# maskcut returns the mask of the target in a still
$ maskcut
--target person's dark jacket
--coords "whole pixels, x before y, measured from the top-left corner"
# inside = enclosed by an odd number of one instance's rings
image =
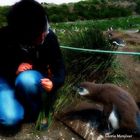
[[[3,77],[10,81],[12,81],[14,80],[16,76],[16,72],[18,67],[21,63],[29,63],[33,65],[33,69],[40,71],[44,76],[45,77],[47,78],[48,74],[48,66],[51,71],[52,76],[51,77],[52,82],[53,80],[54,88],[58,88],[59,87],[64,83],[65,75],[65,68],[61,52],[60,50],[58,41],[56,36],[51,29],[49,32],[43,44],[36,46],[31,46],[21,45],[18,41],[16,35],[9,30],[8,27],[4,27],[0,29],[0,77]]]

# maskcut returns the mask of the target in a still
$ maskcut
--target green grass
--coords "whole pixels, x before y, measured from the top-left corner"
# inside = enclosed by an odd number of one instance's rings
[[[87,30],[87,28],[95,27],[102,30],[106,30],[110,27],[113,27],[115,29],[131,29],[129,28],[133,29],[137,28],[138,30],[140,27],[140,16],[130,16],[130,17],[114,18],[102,20],[89,20],[73,22],[56,23],[53,23],[51,24],[52,28],[56,30],[56,32],[62,32],[60,33],[64,32],[63,33],[67,31],[67,30],[76,31]]]
[[[111,66],[108,70],[108,74],[106,75],[105,82],[111,83],[115,84],[119,86],[124,85],[128,85],[129,84],[129,80],[127,78],[127,76],[126,76],[120,63],[116,58],[111,65]]]
[[[91,81],[95,80],[98,82],[103,82],[107,69],[109,68],[111,64],[114,59],[114,56],[110,54],[100,54],[84,52],[67,50],[62,50],[66,66],[67,73],[66,80],[64,85],[59,91],[59,95],[55,105],[56,110],[54,111],[57,112],[62,111],[65,106],[66,106],[73,102],[77,101],[78,95],[75,94],[75,91],[73,91],[73,86],[78,85],[80,82],[85,81]],[[112,46],[111,45],[107,39],[100,30],[92,28],[81,32],[70,32],[72,31],[67,32],[67,36],[65,36],[65,44],[72,46],[83,48],[92,49],[97,49],[112,50],[117,49]]]
[[[71,75],[67,75],[65,82],[65,83],[62,88],[58,91],[58,96],[57,100],[55,104],[55,112],[57,112],[62,111],[65,107],[67,105],[73,102],[74,100],[75,98],[76,100],[76,95],[73,89],[74,86],[78,84],[78,82],[81,82],[79,81],[78,80],[78,79]]]

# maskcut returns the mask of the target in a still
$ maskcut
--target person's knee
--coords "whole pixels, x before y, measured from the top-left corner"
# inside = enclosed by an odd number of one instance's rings
[[[42,76],[38,71],[32,70],[26,70],[28,71],[21,72],[16,79],[16,84],[15,82],[16,85],[20,83],[21,84],[27,84],[25,85],[34,84],[38,82],[39,82],[42,77]]]
[[[25,71],[19,74],[16,79],[15,84],[17,86],[23,87],[24,88],[28,88],[28,89],[36,85],[39,85],[40,84],[40,80],[43,76],[37,71],[33,70],[28,70],[26,71]]]

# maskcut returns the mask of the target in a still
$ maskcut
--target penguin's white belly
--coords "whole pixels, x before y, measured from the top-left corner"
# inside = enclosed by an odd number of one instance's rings
[[[109,117],[109,121],[111,124],[113,128],[114,129],[118,129],[119,127],[119,121],[116,115],[114,110],[110,113]]]

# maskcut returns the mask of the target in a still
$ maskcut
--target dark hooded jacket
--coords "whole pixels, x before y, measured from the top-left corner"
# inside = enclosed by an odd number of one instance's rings
[[[0,78],[4,78],[10,82],[15,83],[12,81],[14,81],[16,77],[16,73],[18,66],[22,63],[29,63],[33,65],[33,69],[37,70],[42,73],[43,76],[47,78],[48,76],[48,68],[49,68],[51,72],[51,77],[49,78],[53,81],[54,87],[54,88],[58,88],[64,83],[65,75],[65,68],[61,52],[60,50],[58,41],[56,36],[51,29],[49,32],[43,44],[36,46],[29,46],[23,45],[17,40],[18,35],[15,35],[7,26],[0,29]]]

